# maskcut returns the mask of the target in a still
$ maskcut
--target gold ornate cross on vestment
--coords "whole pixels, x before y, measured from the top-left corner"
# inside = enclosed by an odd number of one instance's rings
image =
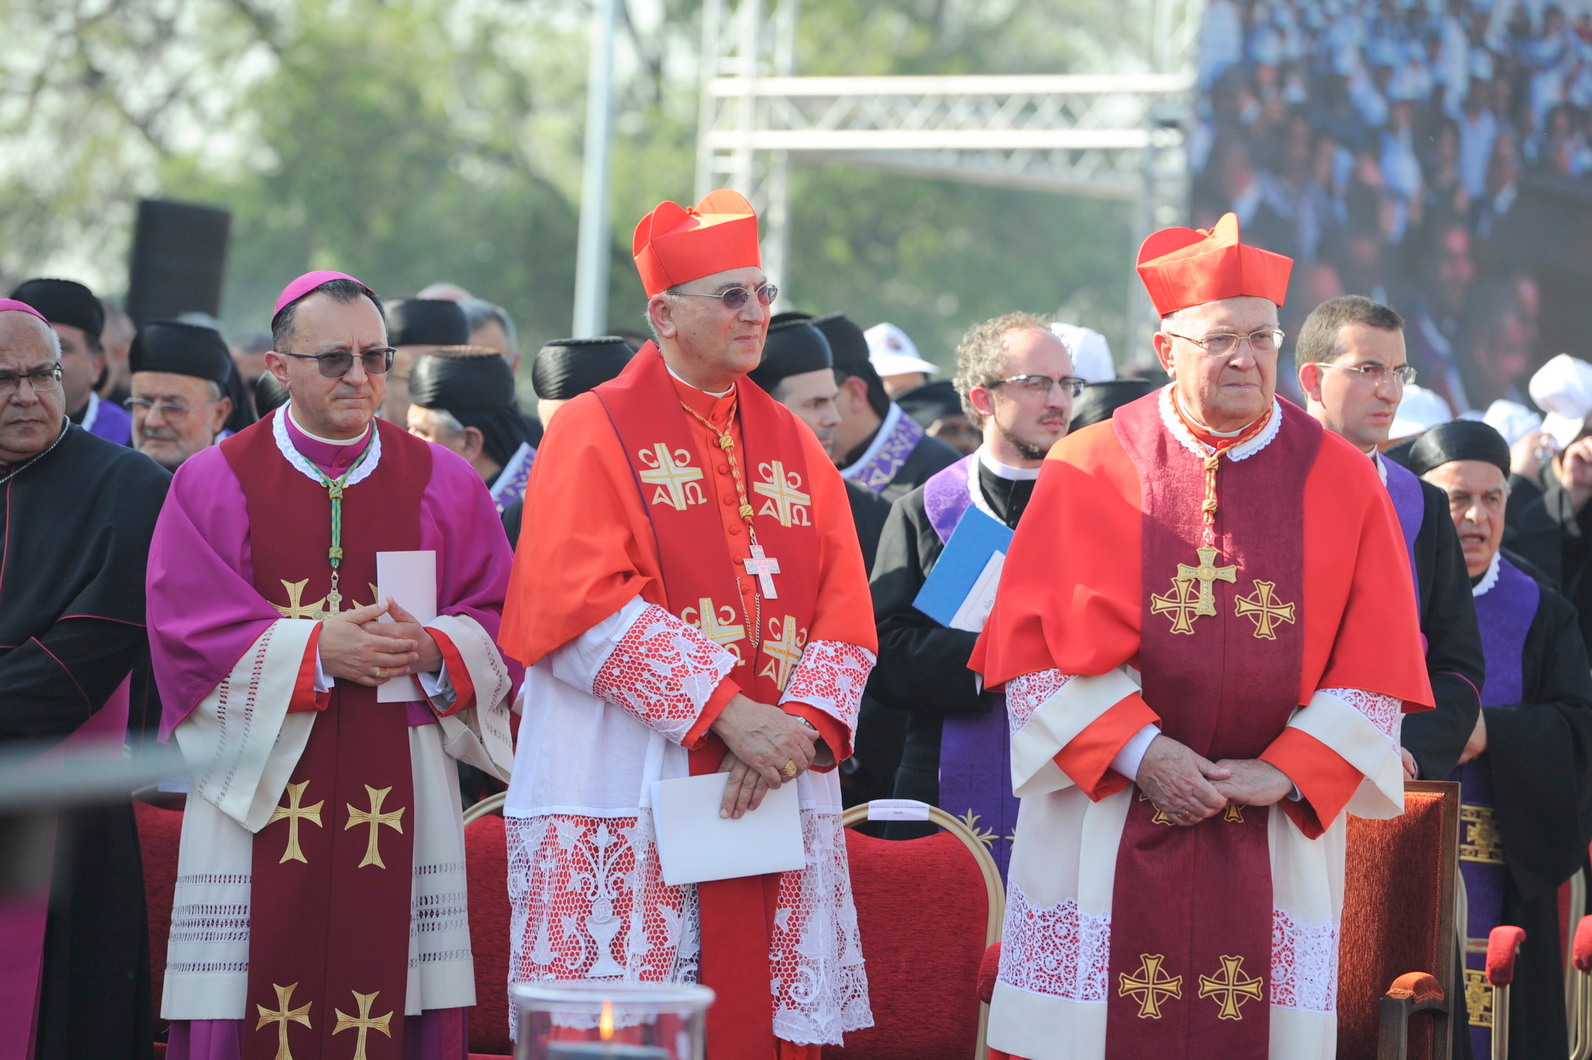
[[[366,1049],[366,1040],[370,1030],[376,1030],[391,1038],[389,1023],[395,1013],[391,1011],[381,1016],[373,1018],[369,1015],[380,990],[367,994],[352,991],[358,1007],[358,1017],[350,1016],[340,1010],[333,1009],[337,1020],[332,1035],[354,1028],[358,1034],[352,1060],[367,1060]]]
[[[799,634],[797,622],[793,616],[786,615],[782,624],[777,618],[770,621],[770,631],[778,630],[776,638],[765,642],[761,648],[770,658],[770,662],[760,671],[760,676],[770,676],[781,691],[785,689],[793,669],[799,662],[803,653],[803,644]]]
[[[693,492],[686,489],[703,478],[702,469],[690,465],[690,454],[684,448],[671,453],[666,444],[658,442],[653,448],[638,451],[638,456],[646,468],[637,474],[641,482],[658,487],[651,500],[652,504],[664,503],[679,511],[685,511],[689,504],[696,503],[701,495],[701,485],[694,485]]]
[[[1221,972],[1219,976],[1199,976],[1199,998],[1216,997],[1219,1001],[1218,1019],[1242,1020],[1241,1004],[1247,1000],[1261,1001],[1263,994],[1263,981],[1260,977],[1246,978],[1243,972],[1243,957],[1225,955],[1220,957]]]
[[[287,606],[273,605],[283,618],[292,619],[306,619],[319,620],[325,617],[326,598],[306,604],[302,603],[302,596],[308,583],[308,579],[290,583],[285,579],[280,580],[287,593],[289,602]]]
[[[1119,996],[1133,996],[1139,1003],[1138,1018],[1161,1019],[1161,1004],[1164,997],[1181,998],[1182,976],[1166,976],[1163,969],[1164,955],[1142,954],[1140,967],[1134,974],[1122,973],[1119,978]]]
[[[286,818],[289,823],[288,842],[279,864],[292,860],[307,864],[307,860],[302,851],[299,840],[299,826],[301,819],[322,827],[320,811],[324,805],[324,799],[308,807],[301,806],[302,797],[310,782],[305,781],[300,783],[287,785],[288,803],[275,807],[267,825]]]
[[[759,473],[766,478],[752,483],[752,491],[768,499],[759,510],[759,514],[773,515],[782,526],[788,528],[794,525],[806,526],[811,524],[806,507],[811,504],[811,497],[799,489],[801,480],[799,475],[785,470],[783,462],[778,460],[759,465]]]
[[[1275,628],[1280,622],[1295,623],[1296,606],[1292,602],[1284,603],[1274,597],[1275,582],[1256,580],[1254,593],[1250,596],[1237,598],[1236,614],[1241,617],[1251,617],[1255,623],[1254,637],[1275,640]]]
[[[1172,592],[1152,596],[1151,614],[1170,614],[1173,618],[1171,629],[1172,634],[1194,634],[1193,617],[1199,613],[1197,597],[1192,579],[1176,578],[1173,582]]]
[[[736,622],[734,609],[728,605],[718,608],[710,597],[701,597],[697,608],[684,608],[680,617],[687,622],[692,621],[688,616],[694,613],[698,616],[694,624],[707,637],[715,643],[730,650],[739,660],[741,656],[738,642],[746,636],[745,625]]]
[[[358,867],[365,867],[373,864],[380,868],[386,868],[379,851],[379,827],[385,825],[393,828],[401,834],[403,830],[401,819],[405,811],[403,807],[384,813],[380,811],[383,801],[392,790],[391,786],[379,790],[365,785],[371,801],[369,810],[358,810],[351,804],[346,804],[349,816],[344,830],[363,825],[370,827],[366,852]]]
[[[256,1031],[261,1030],[273,1023],[278,1024],[278,1047],[275,1060],[294,1060],[288,1041],[288,1022],[300,1023],[307,1028],[312,1028],[309,1012],[313,1002],[308,1002],[296,1009],[290,1008],[291,995],[299,984],[295,982],[286,986],[273,984],[277,997],[279,1009],[274,1012],[257,1003],[259,1015]]]
[[[1219,552],[1215,547],[1198,547],[1197,554],[1199,561],[1197,567],[1178,563],[1176,578],[1192,580],[1199,584],[1199,592],[1195,616],[1213,616],[1217,614],[1214,602],[1213,583],[1218,580],[1233,583],[1236,579],[1236,565],[1221,567],[1214,565]]]

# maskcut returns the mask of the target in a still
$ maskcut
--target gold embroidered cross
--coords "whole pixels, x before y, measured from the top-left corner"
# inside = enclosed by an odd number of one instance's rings
[[[1193,617],[1199,613],[1197,599],[1191,597],[1194,583],[1190,580],[1179,578],[1173,580],[1173,588],[1171,593],[1152,595],[1151,614],[1170,614],[1173,618],[1171,629],[1172,634],[1194,634]]]
[[[1243,815],[1243,806],[1236,804],[1229,804],[1224,811],[1224,821],[1230,822],[1243,823],[1245,819]]]
[[[274,1012],[257,1003],[259,1015],[256,1031],[261,1030],[273,1023],[278,1024],[278,1047],[275,1060],[294,1060],[288,1041],[288,1022],[300,1023],[307,1028],[312,1028],[309,1012],[313,1002],[308,1002],[296,1009],[290,1008],[291,995],[299,984],[295,983],[285,986],[273,984],[277,997],[279,1009]]]
[[[1214,602],[1213,583],[1218,580],[1233,583],[1236,579],[1236,565],[1218,567],[1214,564],[1219,551],[1213,547],[1201,547],[1196,550],[1199,561],[1197,567],[1178,563],[1176,579],[1188,579],[1199,583],[1199,594],[1195,614],[1201,616],[1213,616],[1217,613]]]
[[[652,504],[664,503],[682,512],[700,496],[701,486],[695,486],[695,497],[688,492],[687,488],[703,478],[703,470],[690,466],[690,455],[684,448],[671,453],[666,444],[658,442],[653,448],[638,451],[638,456],[646,468],[638,473],[641,482],[658,487],[651,500]]]
[[[302,603],[302,596],[308,583],[308,579],[291,583],[281,578],[281,583],[288,594],[289,606],[273,605],[284,618],[293,619],[311,619],[318,620],[325,617],[326,598],[307,604]]]
[[[1255,591],[1252,596],[1236,598],[1236,614],[1241,617],[1251,617],[1255,623],[1254,637],[1275,640],[1275,627],[1279,622],[1295,623],[1295,604],[1282,602],[1273,596],[1275,582],[1255,580]]]
[[[980,827],[980,816],[970,809],[958,819],[979,841],[988,850],[992,850],[997,837],[994,830]]]
[[[1460,823],[1463,832],[1459,848],[1459,860],[1496,864],[1505,864],[1501,843],[1501,834],[1497,826],[1493,808],[1462,803],[1460,810]]]
[[[320,812],[324,804],[324,799],[308,807],[301,806],[301,799],[310,781],[287,785],[288,803],[275,807],[267,825],[286,818],[289,823],[288,841],[279,865],[291,860],[308,864],[302,850],[299,839],[299,826],[301,819],[322,827]]]
[[[698,608],[685,608],[681,614],[682,619],[693,624],[712,641],[729,649],[739,660],[741,656],[738,641],[745,637],[746,631],[744,625],[736,622],[734,609],[728,605],[717,609],[711,598],[704,597],[699,600]],[[691,618],[692,613],[698,616],[694,623]]]
[[[379,1017],[372,1018],[369,1014],[380,991],[367,994],[352,991],[358,1007],[358,1017],[350,1016],[339,1010],[333,1009],[337,1020],[332,1035],[351,1029],[357,1030],[357,1037],[355,1050],[352,1060],[366,1060],[366,1039],[370,1030],[376,1030],[391,1038],[389,1023],[394,1013],[390,1011]]]
[[[1163,997],[1181,998],[1181,988],[1182,976],[1165,976],[1163,970],[1164,955],[1154,955],[1142,954],[1140,967],[1134,974],[1122,973],[1119,977],[1119,996],[1133,996],[1139,1003],[1138,1018],[1161,1019],[1161,1005]]]
[[[1151,824],[1158,824],[1170,826],[1175,824],[1168,815],[1161,809],[1157,806],[1151,820]],[[1138,796],[1138,801],[1143,802],[1150,801],[1147,792],[1141,791]]]
[[[806,506],[811,504],[811,496],[800,491],[801,477],[793,472],[786,472],[782,461],[759,464],[759,473],[766,479],[754,482],[752,487],[754,492],[768,499],[759,510],[759,514],[772,514],[783,527],[811,525]]]
[[[358,810],[351,804],[346,804],[349,816],[344,830],[367,824],[370,830],[366,852],[358,867],[373,865],[385,869],[385,865],[380,855],[378,839],[379,826],[385,825],[393,828],[402,835],[403,830],[401,820],[406,808],[401,808],[382,814],[381,807],[384,799],[392,790],[391,786],[379,790],[365,785],[371,801],[369,810]]]
[[[778,619],[770,619],[769,630],[775,635],[775,639],[764,642],[762,649],[771,659],[761,672],[759,676],[770,676],[779,690],[784,691],[794,666],[801,660],[803,644],[798,632],[797,622],[793,616],[785,615],[783,623]]]
[[[1243,978],[1243,957],[1225,955],[1220,957],[1221,970],[1220,977],[1201,975],[1199,979],[1199,998],[1219,997],[1219,1019],[1242,1020],[1241,1004],[1247,1000],[1262,1000],[1263,979],[1259,978]]]

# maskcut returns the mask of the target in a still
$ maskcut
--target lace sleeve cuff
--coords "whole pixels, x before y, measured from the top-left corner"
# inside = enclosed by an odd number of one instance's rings
[[[827,713],[848,730],[855,731],[861,699],[868,677],[877,657],[866,649],[847,643],[835,641],[814,641],[807,645],[780,700],[780,706],[796,700]]]
[[[734,666],[734,655],[661,607],[645,605],[599,667],[590,687],[592,694],[623,709],[676,744],[681,744],[717,687]]]

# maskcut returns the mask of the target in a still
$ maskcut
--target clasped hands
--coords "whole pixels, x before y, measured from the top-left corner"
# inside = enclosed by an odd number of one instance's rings
[[[814,764],[824,764],[830,754],[811,725],[771,705],[757,702],[737,692],[710,727],[724,741],[729,750],[718,770],[729,775],[720,809],[721,817],[737,819],[760,805],[767,791],[791,781]]]
[[[443,660],[435,640],[420,622],[389,597],[378,603],[335,614],[322,620],[319,647],[322,668],[330,677],[375,687],[390,678],[440,670]],[[393,622],[379,622],[382,614],[390,614]]]
[[[1293,782],[1277,768],[1259,759],[1210,761],[1180,742],[1159,734],[1149,745],[1140,763],[1136,783],[1156,808],[1178,826],[1192,826],[1222,811],[1230,804],[1257,806],[1271,805],[1286,797],[1293,789]]]

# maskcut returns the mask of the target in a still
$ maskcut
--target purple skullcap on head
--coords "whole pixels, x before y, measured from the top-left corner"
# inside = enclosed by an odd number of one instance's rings
[[[374,293],[371,289],[356,278],[345,273],[328,270],[316,270],[304,274],[289,283],[283,290],[275,306],[273,314],[273,321],[286,307],[324,284],[334,280],[347,280],[359,285],[374,297]]]
[[[48,320],[36,309],[24,302],[9,298],[0,298],[0,312],[7,311],[18,311],[27,313],[48,324]]]

